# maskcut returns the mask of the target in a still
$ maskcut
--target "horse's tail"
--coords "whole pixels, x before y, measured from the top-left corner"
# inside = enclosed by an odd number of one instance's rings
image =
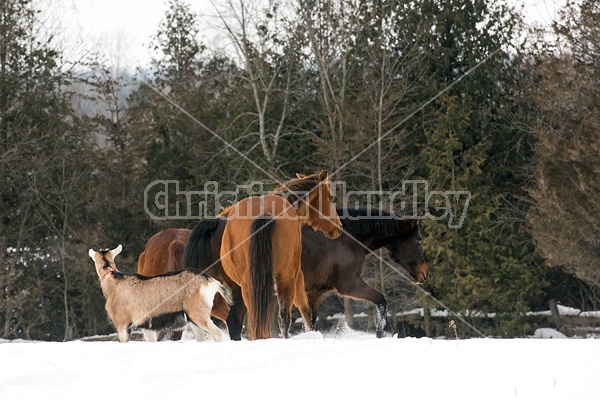
[[[272,255],[273,251],[272,238],[275,227],[275,220],[270,216],[263,216],[253,221],[251,227],[251,231],[249,251],[249,261],[250,291],[251,303],[248,309],[249,329],[250,336],[254,339],[259,339],[270,338],[271,323],[274,309],[274,289],[273,266]]]
[[[144,269],[145,263],[145,249],[141,254],[138,261],[137,268],[137,273],[143,275],[148,275]]]
[[[194,268],[202,270],[210,266],[214,263],[215,259],[211,251],[210,240],[211,236],[218,226],[218,219],[205,219],[198,223],[193,230],[185,248],[184,259],[184,265],[188,268]]]
[[[186,243],[179,239],[176,239],[169,245],[168,250],[169,255],[168,258],[167,272],[174,271],[179,271],[184,269],[184,252],[186,247]]]

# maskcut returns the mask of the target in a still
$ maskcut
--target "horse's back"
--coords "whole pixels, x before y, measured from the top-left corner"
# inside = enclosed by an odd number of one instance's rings
[[[262,196],[249,197],[242,200],[229,209],[227,222],[223,235],[220,252],[224,271],[239,284],[247,273],[249,248],[253,221],[262,216],[273,216],[275,226],[272,238],[273,242],[273,257],[278,260],[289,257],[300,257],[301,251],[301,234],[299,221],[295,210],[287,200],[277,195],[266,195]]]
[[[184,268],[183,261],[184,251],[192,231],[188,229],[178,229],[170,228],[158,232],[149,239],[144,250],[140,256],[138,263],[137,273],[142,275],[153,276],[167,272],[180,270]]]
[[[238,243],[242,241],[250,235],[252,222],[257,218],[264,216],[270,216],[275,219],[277,228],[284,231],[277,234],[286,234],[286,230],[290,229],[295,234],[297,231],[299,238],[299,225],[298,216],[295,210],[289,202],[280,196],[274,195],[265,195],[245,198],[230,208],[227,214],[228,218],[223,235],[225,239],[232,240]]]
[[[294,220],[298,222],[298,217],[295,208],[282,196],[271,194],[260,196],[254,196],[243,199],[234,205],[227,208],[227,218],[237,220],[251,219],[265,215],[272,216],[278,219]]]

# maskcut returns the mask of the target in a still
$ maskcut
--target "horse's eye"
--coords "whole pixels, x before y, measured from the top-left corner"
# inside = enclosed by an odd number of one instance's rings
[[[331,196],[330,194],[329,199],[332,203],[333,202],[335,198],[332,194]]]

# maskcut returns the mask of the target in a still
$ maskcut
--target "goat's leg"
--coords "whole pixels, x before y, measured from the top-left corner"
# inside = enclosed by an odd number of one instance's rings
[[[117,327],[119,342],[128,342],[129,340],[129,336],[128,327],[126,326],[120,326],[122,327]]]
[[[199,336],[197,330],[200,331],[202,330],[206,332],[216,341],[222,341],[222,333],[220,329],[214,324],[209,315],[205,315],[200,311],[195,310],[187,312],[189,318],[192,323],[192,328],[198,340]]]
[[[205,332],[201,329],[194,323],[193,322],[189,324],[193,332],[197,342],[201,342],[205,340]]]
[[[142,331],[146,341],[149,342],[156,342],[157,340],[156,332],[152,330],[148,329],[142,329]]]

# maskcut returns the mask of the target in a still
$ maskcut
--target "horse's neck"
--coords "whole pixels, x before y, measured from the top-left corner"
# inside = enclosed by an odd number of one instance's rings
[[[382,238],[371,234],[367,235],[356,235],[351,232],[347,231],[346,233],[352,236],[350,239],[351,244],[359,247],[366,253],[377,250],[391,243],[391,237]]]
[[[384,247],[392,243],[396,237],[396,235],[390,235],[388,236],[372,236],[368,238],[368,242],[366,245],[372,250],[376,250]]]
[[[399,220],[392,230],[386,229],[377,230],[375,225],[370,227],[367,231],[363,231],[359,233],[355,233],[347,229],[348,233],[370,250],[376,250],[384,247],[394,242],[397,238],[403,234],[403,230]]]
[[[306,202],[300,201],[298,206],[295,210],[298,217],[298,220],[301,226],[307,225],[315,229],[315,230],[320,229],[318,225],[320,220],[319,218],[313,218],[311,213],[308,212],[308,207]]]
[[[227,217],[231,212],[233,208],[233,205],[230,205],[226,207],[222,209],[222,211],[216,216],[219,217]]]
[[[331,229],[329,224],[331,224],[330,220],[326,218],[322,218],[316,213],[309,213],[308,215],[302,214],[299,211],[298,216],[298,220],[301,226],[301,227],[305,225],[311,227],[313,230],[318,231],[325,232]]]

